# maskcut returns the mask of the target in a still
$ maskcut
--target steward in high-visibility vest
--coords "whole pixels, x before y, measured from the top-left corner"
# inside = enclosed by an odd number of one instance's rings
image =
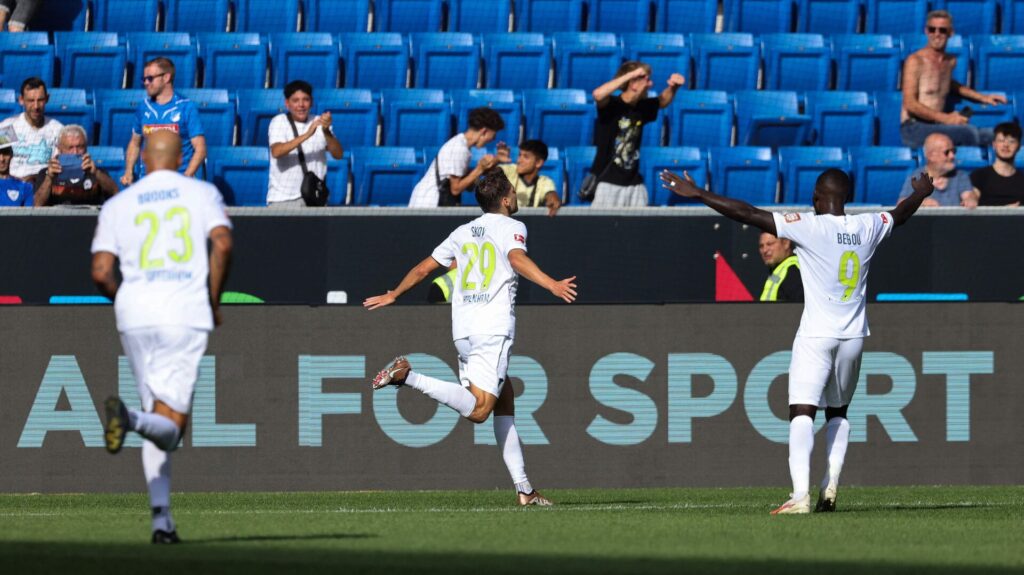
[[[441,275],[434,279],[430,286],[428,296],[428,301],[432,303],[449,303],[453,292],[457,274],[457,268],[453,268],[445,274]]]
[[[781,301],[804,302],[804,294],[798,259],[793,253],[791,241],[787,240],[782,240],[768,233],[762,233],[760,238],[759,249],[762,258],[767,266],[774,266],[770,276],[766,279],[759,301]]]

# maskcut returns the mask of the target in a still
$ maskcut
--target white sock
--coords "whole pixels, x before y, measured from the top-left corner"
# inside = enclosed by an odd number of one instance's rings
[[[514,416],[494,416],[493,420],[494,432],[498,447],[502,450],[503,459],[518,492],[530,494],[533,490],[525,471],[525,464],[520,441],[514,422]]]
[[[144,438],[152,442],[161,449],[165,451],[173,451],[180,439],[180,430],[172,420],[162,415],[133,410],[129,414],[129,427]]]
[[[416,373],[410,370],[405,380],[405,384],[423,393],[436,401],[453,409],[465,418],[471,415],[476,406],[476,398],[468,389],[459,385]]]
[[[821,485],[823,489],[831,482],[837,486],[844,461],[849,441],[850,425],[847,419],[842,417],[834,417],[827,422],[826,428],[827,452],[828,467]]]
[[[143,443],[142,452],[143,469],[149,492],[152,511],[152,527],[154,531],[158,529],[168,532],[174,531],[175,527],[170,512],[170,490],[171,468],[170,454],[159,447],[152,442],[147,440]]]
[[[790,423],[789,450],[789,464],[793,488],[793,498],[798,499],[803,497],[809,492],[810,458],[814,443],[813,432],[813,419],[805,414],[793,419]]]

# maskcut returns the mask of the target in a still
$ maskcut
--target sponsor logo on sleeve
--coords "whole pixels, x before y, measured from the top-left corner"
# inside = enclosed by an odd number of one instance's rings
[[[525,236],[521,234],[516,233],[515,235],[514,233],[514,241],[524,244],[525,244]]]
[[[784,215],[784,221],[787,223],[794,223],[800,221],[801,217],[799,213],[788,213]]]
[[[881,213],[880,216],[883,224],[888,224],[889,222],[888,218],[886,213]]]

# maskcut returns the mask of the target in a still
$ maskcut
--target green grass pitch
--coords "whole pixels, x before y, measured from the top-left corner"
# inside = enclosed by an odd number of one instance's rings
[[[155,546],[148,543],[149,521],[145,495],[0,495],[0,569],[4,573],[240,573],[454,573],[726,573],[926,573],[930,575],[1024,573],[1024,487],[910,487],[841,489],[836,514],[772,517],[767,512],[786,495],[782,489],[667,489],[551,490],[544,493],[557,502],[556,507],[518,509],[508,491],[174,494],[173,505],[183,546]]]

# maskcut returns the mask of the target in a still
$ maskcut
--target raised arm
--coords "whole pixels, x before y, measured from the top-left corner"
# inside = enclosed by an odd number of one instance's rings
[[[575,280],[576,276],[557,281],[544,273],[522,249],[514,249],[508,254],[509,261],[514,270],[525,278],[549,291],[556,297],[568,303],[572,303],[577,296]]]
[[[646,74],[645,68],[637,68],[629,72],[609,81],[595,89],[592,93],[592,95],[598,108],[602,108],[607,102],[609,97],[617,90],[621,88],[631,80]]]
[[[660,177],[663,187],[683,197],[698,199],[706,205],[723,215],[741,223],[752,225],[766,232],[777,235],[775,223],[772,213],[755,207],[745,202],[724,197],[703,189],[695,185],[688,173],[684,172],[685,178],[664,169]]]
[[[932,179],[926,171],[922,171],[920,177],[912,178],[911,185],[914,191],[911,195],[903,200],[894,208],[890,212],[893,217],[895,227],[899,226],[906,222],[918,209],[925,198],[931,195],[934,189]]]
[[[389,290],[384,294],[370,297],[364,300],[363,304],[366,309],[372,310],[392,304],[398,297],[417,285],[442,265],[432,258],[428,256],[408,272],[399,285],[393,290]]]

